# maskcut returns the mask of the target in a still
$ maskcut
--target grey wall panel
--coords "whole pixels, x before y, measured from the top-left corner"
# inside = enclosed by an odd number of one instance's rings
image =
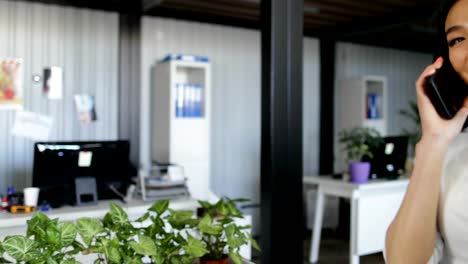
[[[303,80],[304,83],[303,88],[303,145],[303,160],[304,174],[309,175],[316,175],[319,170],[319,153],[320,127],[320,65],[319,42],[317,39],[305,38],[304,40],[303,53],[304,51]]]
[[[144,17],[142,23],[142,76],[141,105],[142,109],[149,109],[150,71],[152,65],[169,53],[198,54],[208,56],[212,63],[212,116],[211,183],[213,191],[218,195],[226,195],[232,197],[247,197],[259,202],[260,162],[260,36],[259,31],[160,18]],[[304,171],[313,174],[318,173],[318,143],[319,107],[318,40],[306,39],[304,45]],[[143,111],[141,117],[140,155],[142,160],[150,158],[150,137],[149,133],[150,113]]]
[[[53,117],[55,122],[49,140],[90,140],[117,139],[117,107],[118,15],[114,13],[62,7],[51,5],[26,3],[19,1],[0,1],[0,58],[23,58],[24,62],[23,74],[24,109]],[[32,183],[33,141],[12,136],[11,131],[14,121],[15,111],[0,111],[0,123],[2,127],[0,134],[0,194],[8,186],[12,185],[18,188],[22,188]],[[63,68],[64,72],[63,100],[48,100],[42,93],[42,85],[31,82],[33,74],[42,74],[43,67],[58,66]],[[91,124],[82,124],[78,123],[73,97],[76,93],[88,93],[96,95],[96,102],[98,121]]]
[[[388,135],[398,135],[402,133],[402,129],[413,125],[399,114],[399,110],[408,108],[408,104],[409,100],[416,100],[414,83],[426,66],[431,63],[432,56],[430,54],[402,51],[393,49],[373,47],[347,43],[338,43],[336,57],[336,78],[335,86],[338,80],[360,75],[379,75],[387,77],[388,101],[387,100],[388,108],[387,131]],[[335,131],[335,134],[339,131]]]
[[[426,66],[431,63],[432,55],[430,54],[403,51],[392,49],[374,47],[345,43],[338,43],[337,47],[336,68],[336,80],[342,79],[359,75],[379,75],[386,76],[388,81],[388,135],[395,135],[401,133],[402,128],[409,125],[398,113],[400,109],[408,108],[408,101],[416,99],[414,83]]]
[[[258,201],[258,192],[260,156],[260,45],[259,33],[255,31],[167,19],[144,17],[142,26],[142,94],[149,92],[150,76],[150,70],[152,65],[169,53],[181,53],[207,55],[212,63],[212,137],[211,184],[215,192],[219,195],[226,195],[234,197],[248,197]],[[142,134],[141,151],[149,151],[149,145]],[[141,120],[143,127],[149,123],[149,116],[144,117],[142,112]]]

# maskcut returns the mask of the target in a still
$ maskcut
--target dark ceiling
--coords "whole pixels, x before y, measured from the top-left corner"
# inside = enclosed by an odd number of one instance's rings
[[[344,41],[425,52],[432,52],[435,33],[431,25],[431,19],[439,1],[435,0],[304,0],[304,32],[307,36],[331,38]],[[260,0],[27,0],[35,2],[42,2],[115,11],[125,13],[129,12],[150,15],[168,17],[258,29],[260,25]]]

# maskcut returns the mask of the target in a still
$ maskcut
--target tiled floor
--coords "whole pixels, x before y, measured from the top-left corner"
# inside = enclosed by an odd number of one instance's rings
[[[331,230],[325,229],[322,232],[322,236],[320,248],[319,264],[345,264],[349,263],[349,243],[347,238],[342,238],[335,232]],[[360,257],[360,264],[385,264],[382,254],[379,253]],[[304,243],[304,264],[308,264],[311,235],[309,231],[305,236]],[[260,258],[256,252],[253,252],[252,257],[253,262],[257,264],[261,264]]]

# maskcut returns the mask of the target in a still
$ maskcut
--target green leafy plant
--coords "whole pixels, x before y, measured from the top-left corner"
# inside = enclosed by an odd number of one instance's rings
[[[205,211],[198,224],[195,230],[201,235],[201,241],[208,251],[204,258],[216,260],[223,259],[223,256],[228,255],[234,263],[241,264],[242,260],[239,254],[240,247],[250,242],[255,249],[260,250],[260,249],[257,243],[246,230],[250,228],[250,226],[241,226],[235,223],[235,218],[243,218],[243,213],[237,208],[236,203],[248,201],[247,199],[234,199],[222,198],[216,203],[211,203],[204,201],[199,201],[200,205],[204,208]]]
[[[187,233],[187,230],[195,226],[197,221],[193,216],[193,211],[185,210],[173,210],[169,209],[169,201],[159,201],[149,208],[147,213],[137,220],[137,222],[143,222],[147,220],[151,220],[151,224],[143,229],[143,233],[139,237],[138,242],[131,242],[131,245],[137,254],[148,256],[157,264],[170,263],[191,264],[197,258],[205,254],[206,250],[199,240],[195,239],[191,235]]]
[[[127,215],[122,208],[114,203],[111,203],[111,207],[109,211],[102,220],[85,217],[77,220],[77,229],[85,245],[83,250],[83,254],[97,254],[98,257],[94,263],[141,263],[141,257],[136,255],[130,245],[131,239],[138,234],[138,229],[132,226]]]
[[[37,212],[31,219],[27,221],[27,236],[20,236],[18,235],[6,237],[1,246],[0,252],[2,257],[5,252],[18,263],[45,264],[75,264],[80,263],[73,257],[83,249],[82,244],[76,241],[77,231],[73,223],[66,222],[58,223],[58,219],[50,219],[44,214]],[[1,263],[10,263],[0,257]]]
[[[363,127],[353,127],[352,129],[340,131],[338,135],[339,141],[343,146],[343,148],[346,153],[348,161],[361,161],[364,156],[368,156],[369,158],[373,158],[372,149],[383,143],[383,139],[380,134],[377,130],[373,128]]]
[[[409,108],[400,110],[399,113],[401,115],[406,119],[412,122],[412,126],[413,125],[411,129],[404,128],[402,131],[403,135],[409,136],[408,137],[408,139],[410,148],[410,152],[413,156],[414,154],[414,150],[416,145],[420,138],[422,133],[421,126],[421,122],[417,105],[418,104],[414,101],[409,100],[408,105],[409,103]]]
[[[145,214],[133,223],[129,221],[128,216],[121,207],[113,203],[111,204],[111,208],[102,221],[91,218],[81,218],[77,220],[78,230],[86,246],[83,252],[85,254],[94,253],[98,254],[98,259],[94,262],[106,264],[117,263],[137,264],[142,263],[142,258],[146,257],[150,259],[151,263],[162,264],[170,263],[179,264],[191,264],[193,260],[205,254],[206,250],[201,243],[201,242],[183,232],[186,226],[194,226],[196,219],[192,219],[193,212],[189,211],[179,211],[169,210],[169,201],[166,200],[157,202],[151,206]],[[144,223],[148,220],[149,224]]]
[[[87,254],[96,254],[95,264],[140,264],[147,260],[151,263],[162,264],[191,264],[201,256],[212,256],[216,257],[228,253],[235,263],[242,263],[238,252],[241,246],[251,241],[253,246],[258,249],[258,245],[246,231],[249,226],[237,226],[233,219],[244,215],[237,209],[235,203],[245,201],[241,199],[236,200],[222,199],[216,204],[200,201],[206,212],[202,219],[195,218],[193,211],[185,210],[169,210],[169,201],[165,200],[154,203],[145,214],[135,221],[130,221],[126,212],[115,203],[111,203],[109,212],[101,219],[85,217],[78,219],[76,225],[68,222],[61,222],[57,219],[49,219],[45,214],[38,212],[28,221],[27,236],[8,236],[0,245],[0,263],[12,263],[7,260],[12,258],[16,263],[35,264],[80,264],[74,258],[78,253]]]

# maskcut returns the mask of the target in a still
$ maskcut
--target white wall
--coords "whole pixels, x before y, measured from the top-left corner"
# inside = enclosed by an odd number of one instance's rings
[[[150,78],[150,67],[168,53],[181,53],[205,55],[210,58],[212,65],[212,86],[213,90],[212,103],[212,136],[211,183],[213,191],[218,195],[224,195],[232,197],[247,197],[258,203],[260,186],[260,113],[261,109],[260,64],[260,31],[169,19],[144,17],[142,24],[142,108],[149,106]],[[313,39],[304,39],[304,172],[315,174],[318,170],[319,110],[319,74],[318,41]],[[141,119],[142,127],[140,156],[149,158],[149,113],[142,113]]]
[[[399,135],[404,127],[410,127],[412,124],[408,122],[399,115],[399,110],[408,107],[408,100],[416,100],[414,85],[415,81],[426,65],[430,63],[432,56],[428,54],[412,52],[347,43],[338,43],[336,47],[335,74],[335,87],[339,80],[362,75],[382,75],[387,77],[388,83],[388,118],[387,129],[388,135]],[[338,199],[329,199],[327,202],[327,209],[324,216],[324,226],[333,227],[338,224]],[[308,228],[312,228],[313,224],[315,205],[315,198],[316,194],[313,190],[305,193],[308,202],[306,207],[307,211],[307,224]],[[340,148],[337,142],[336,136],[339,131],[335,131],[335,156]],[[335,162],[335,171],[339,173],[340,166]],[[335,110],[335,122],[334,126],[337,127],[337,113]]]
[[[393,49],[375,47],[346,43],[338,43],[336,49],[336,58],[335,87],[339,80],[361,75],[379,75],[387,77],[388,100],[387,103],[388,107],[387,132],[388,135],[397,135],[401,134],[403,128],[407,128],[413,125],[402,117],[398,112],[402,109],[407,109],[409,100],[416,100],[415,88],[414,83],[426,66],[431,63],[432,55],[430,54],[412,52]],[[336,139],[335,141],[335,154],[340,148]],[[339,170],[339,165],[336,161],[335,170]],[[335,110],[335,128],[337,120],[337,113]],[[335,131],[335,140],[337,133],[340,131]]]
[[[92,11],[84,9],[66,8],[53,5],[35,4],[16,1],[0,1],[0,58],[24,58],[24,109],[51,116],[55,119],[50,140],[97,140],[117,138],[117,100],[118,36],[118,15],[115,13]],[[0,193],[4,192],[7,186],[24,187],[32,183],[33,141],[14,137],[11,133],[15,111],[0,111],[0,183]],[[42,84],[32,83],[32,74],[42,74],[44,66],[62,66],[64,73],[64,96],[62,100],[50,101],[41,93]],[[88,125],[82,125],[78,122],[73,99],[74,93],[89,93],[95,95],[98,121]]]

